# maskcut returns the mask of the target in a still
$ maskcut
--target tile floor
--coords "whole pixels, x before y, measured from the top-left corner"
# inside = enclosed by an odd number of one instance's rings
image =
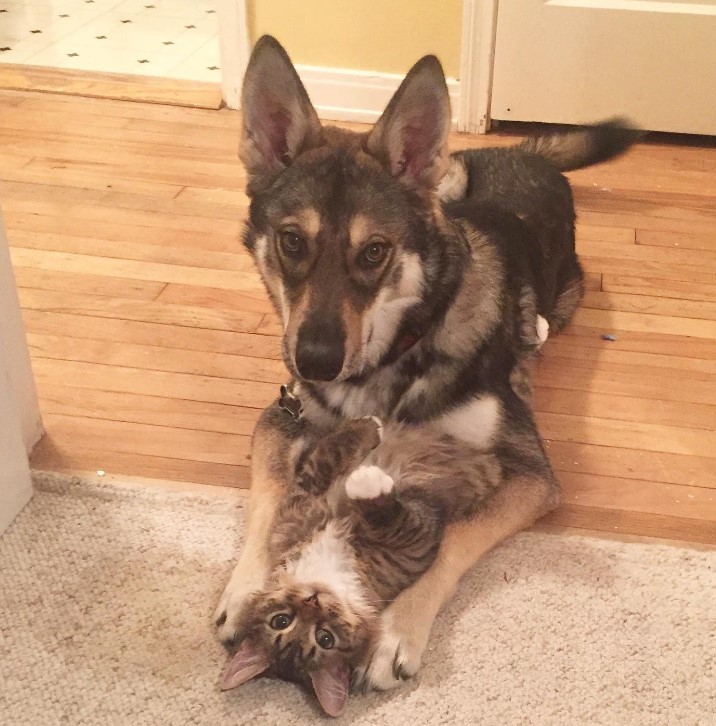
[[[78,69],[213,81],[220,81],[217,0],[0,0],[0,62],[16,63]]]

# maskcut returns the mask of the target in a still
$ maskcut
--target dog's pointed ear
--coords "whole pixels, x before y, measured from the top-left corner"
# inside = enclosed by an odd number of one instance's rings
[[[265,35],[258,40],[251,55],[243,82],[241,102],[243,118],[243,128],[240,149],[240,155],[251,178],[272,173],[289,165],[300,153],[321,143],[322,130],[320,122],[306,91],[286,51],[273,37]]]
[[[439,61],[435,56],[426,56],[416,63],[406,76],[367,138],[367,151],[382,163],[392,176],[399,178],[409,187],[423,191],[435,188],[445,172],[447,163],[447,141],[451,120],[450,100],[443,70]]]
[[[349,690],[350,671],[347,665],[343,663],[336,663],[331,666],[322,668],[309,674],[318,700],[324,711],[329,715],[335,717],[340,715],[344,709],[348,698]]]
[[[245,639],[233,657],[222,679],[221,690],[229,690],[243,684],[267,670],[269,666],[268,656],[262,648],[249,639]]]

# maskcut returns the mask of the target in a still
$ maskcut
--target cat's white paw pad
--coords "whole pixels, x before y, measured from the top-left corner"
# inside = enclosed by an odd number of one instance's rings
[[[346,495],[351,499],[372,499],[389,493],[394,487],[394,479],[379,467],[375,466],[361,466],[350,474],[346,481]]]
[[[542,316],[538,314],[536,324],[536,329],[537,335],[540,345],[544,344],[548,337],[549,331],[549,324],[547,320]]]

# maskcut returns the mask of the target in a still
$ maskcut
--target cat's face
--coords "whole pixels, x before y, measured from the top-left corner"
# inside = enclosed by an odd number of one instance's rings
[[[222,688],[233,688],[261,673],[267,672],[280,678],[312,686],[323,709],[330,715],[338,715],[343,709],[347,700],[351,670],[364,656],[377,630],[377,617],[373,612],[359,611],[349,606],[327,588],[293,582],[288,577],[255,596],[246,621],[246,635],[224,678]]]

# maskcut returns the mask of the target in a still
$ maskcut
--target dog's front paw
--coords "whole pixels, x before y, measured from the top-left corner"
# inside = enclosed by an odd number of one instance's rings
[[[394,688],[415,675],[420,668],[422,656],[426,646],[429,633],[425,634],[405,623],[397,622],[388,609],[383,615],[381,633],[367,661],[356,668],[353,678],[354,689],[366,692],[370,690],[384,691]]]
[[[239,567],[237,566],[221,597],[214,616],[214,621],[218,629],[218,637],[225,646],[231,648],[241,640],[243,622],[253,594],[264,586],[264,579],[256,574],[247,574],[239,571]]]

